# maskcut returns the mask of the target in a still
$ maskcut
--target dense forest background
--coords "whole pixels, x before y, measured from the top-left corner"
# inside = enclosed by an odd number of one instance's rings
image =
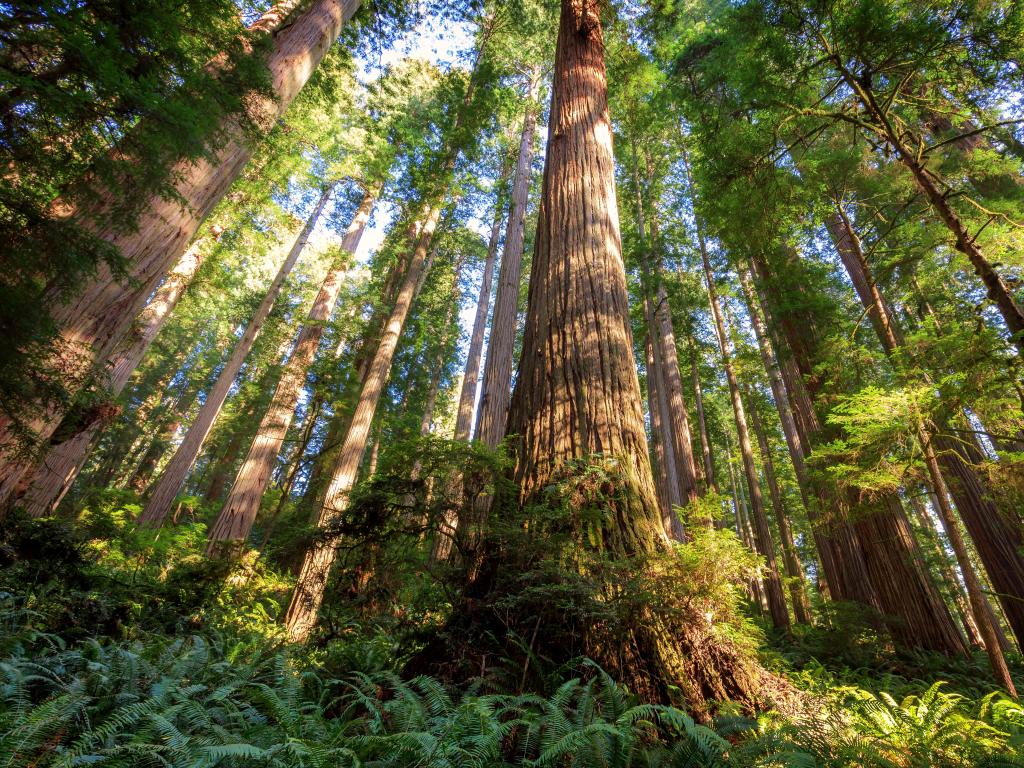
[[[501,0],[461,1],[257,0],[14,2],[0,4],[0,702],[0,760],[7,766],[1024,766],[1024,327],[1024,6],[1009,0]]]

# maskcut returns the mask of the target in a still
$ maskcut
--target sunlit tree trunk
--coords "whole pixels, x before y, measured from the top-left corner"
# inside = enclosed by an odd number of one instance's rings
[[[153,489],[147,502],[137,521],[140,526],[159,527],[164,521],[175,498],[183,486],[242,366],[283,288],[285,282],[300,256],[333,190],[333,184],[323,191],[305,225],[299,234],[232,352],[213,387],[208,394],[196,418]]]
[[[505,185],[504,173],[499,181],[497,198],[484,266],[467,356],[458,409],[454,436],[456,440],[468,441],[471,434],[483,348],[484,333],[486,328],[496,256],[503,214],[501,199],[501,188]]]
[[[529,77],[521,138],[511,197],[511,203],[499,273],[478,410],[475,438],[491,448],[496,447],[504,435],[509,401],[521,282],[521,270],[525,233],[525,221],[530,186],[537,113],[536,101],[541,76],[539,70],[533,70]]]
[[[294,347],[269,405],[225,503],[214,525],[210,528],[208,550],[213,553],[218,547],[246,541],[256,519],[262,498],[270,483],[277,457],[288,433],[309,368],[319,347],[326,323],[330,320],[352,257],[356,251],[372,211],[377,190],[367,189],[341,242],[341,253],[335,264],[328,270],[304,324],[297,335]]]
[[[70,437],[52,446],[33,475],[29,489],[19,503],[35,518],[52,514],[68,491],[84,465],[97,438],[119,409],[111,402],[105,402],[100,409],[91,409],[89,418],[82,418]],[[116,398],[124,388],[201,265],[205,256],[201,239],[189,248],[169,274],[142,313],[135,327],[115,356],[110,359],[106,389],[111,398]]]
[[[424,269],[430,244],[441,213],[441,206],[434,204],[427,213],[408,267],[403,278],[391,313],[383,327],[379,342],[373,356],[345,437],[331,470],[331,477],[317,521],[319,528],[327,527],[342,514],[355,481],[366,448],[371,426],[378,403],[389,373],[394,354]],[[290,641],[303,642],[314,627],[327,585],[327,580],[336,555],[335,542],[320,540],[315,542],[306,553],[284,621]]]
[[[93,368],[102,365],[128,332],[149,295],[171,267],[179,260],[198,227],[244,169],[252,151],[245,129],[234,119],[227,119],[222,127],[224,137],[213,158],[183,161],[169,173],[174,182],[175,197],[155,196],[144,205],[133,229],[127,230],[101,223],[109,203],[98,188],[95,205],[87,212],[58,201],[53,208],[56,217],[80,219],[84,227],[114,245],[125,260],[128,280],[115,275],[107,264],[100,265],[95,276],[73,296],[51,295],[45,299],[59,331],[59,356],[49,366],[66,372],[64,383],[72,396],[85,384]],[[358,8],[360,0],[316,0],[295,21],[272,32],[273,43],[267,61],[273,97],[253,96],[247,99],[248,116],[261,131],[269,131],[303,88],[346,22]],[[21,451],[15,430],[6,417],[0,417],[0,505],[5,504],[32,463]],[[47,441],[59,425],[66,408],[48,402],[28,422],[36,442]],[[271,31],[279,21],[267,20]]]
[[[950,503],[946,484],[936,455],[932,434],[921,424],[917,429],[917,435],[937,503],[937,508],[963,576],[975,621],[983,640],[994,674],[1002,686],[1015,697],[1015,690],[1001,649],[988,605],[959,529],[954,510]],[[872,276],[855,232],[841,205],[837,205],[834,215],[829,217],[829,229],[836,247],[887,354],[892,355],[902,344],[902,333],[894,323],[893,315]],[[1009,596],[1024,600],[1024,592]],[[998,518],[998,510],[992,509]]]
[[[831,599],[856,601],[875,609],[886,621],[892,636],[904,646],[926,648],[950,654],[963,654],[967,649],[950,613],[923,566],[922,557],[898,497],[889,493],[871,494],[852,488],[842,493],[823,478],[814,481],[815,497],[823,516],[815,523],[830,545],[819,551]],[[798,310],[791,309],[778,299],[773,269],[760,254],[752,260],[767,294],[760,304],[769,322],[785,340],[785,354],[778,345],[782,373],[798,427],[803,445],[811,446],[824,439],[824,428],[817,415],[814,399],[819,384],[814,376],[814,324]],[[788,250],[777,255],[787,267],[777,267],[784,271],[797,265],[798,256]]]

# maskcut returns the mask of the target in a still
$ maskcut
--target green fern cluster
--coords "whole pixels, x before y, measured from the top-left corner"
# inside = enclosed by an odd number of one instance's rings
[[[278,647],[224,636],[197,636],[175,640],[155,636],[124,643],[84,642],[69,649],[55,636],[36,634],[16,638],[0,665],[0,766],[321,766],[391,768],[587,768],[715,768],[764,766],[906,768],[1024,765],[1024,708],[994,693],[976,703],[933,685],[927,692],[900,700],[847,687],[817,702],[805,718],[722,716],[709,728],[672,707],[639,703],[604,671],[589,664],[583,677],[564,681],[552,695],[489,693],[473,688],[458,695],[428,676],[406,681],[391,672],[359,672],[334,680]]]

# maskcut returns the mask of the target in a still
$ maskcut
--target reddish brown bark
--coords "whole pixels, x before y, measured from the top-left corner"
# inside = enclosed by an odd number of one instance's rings
[[[505,180],[504,174],[500,181],[486,258],[484,266],[467,356],[460,397],[454,436],[456,440],[468,441],[471,434],[483,348],[483,341],[487,321],[496,256],[503,214],[500,189],[504,186]]]
[[[719,343],[719,348],[729,387],[744,472],[747,483],[756,550],[765,560],[766,571],[763,577],[765,590],[772,622],[776,629],[789,631],[790,622],[769,525],[767,520],[744,407],[732,359],[729,340],[712,270],[703,237],[699,236],[708,297]]]
[[[154,196],[143,209],[135,229],[128,231],[92,223],[103,219],[104,199],[99,189],[94,210],[81,211],[59,201],[54,206],[57,217],[81,219],[83,226],[117,247],[127,264],[128,280],[119,279],[106,264],[100,266],[95,277],[72,297],[56,295],[47,297],[46,304],[54,309],[50,314],[60,330],[58,357],[47,366],[64,372],[65,386],[73,396],[85,383],[94,367],[101,365],[127,334],[148,296],[182,254],[198,228],[248,162],[252,148],[241,125],[232,117],[221,126],[225,138],[211,160],[182,161],[171,173],[177,198]],[[248,100],[249,118],[264,131],[269,131],[302,89],[345,23],[358,8],[359,0],[317,0],[292,23],[274,31],[278,18],[267,21],[274,44],[266,62],[275,99],[254,96]],[[0,504],[7,502],[32,462],[19,450],[20,442],[10,422],[0,417]],[[48,440],[59,424],[65,410],[56,404],[41,404],[38,415],[33,415],[28,425],[37,442]]]
[[[279,381],[272,400],[263,418],[229,495],[215,523],[210,529],[208,551],[212,552],[220,545],[247,540],[256,518],[262,498],[269,485],[276,459],[287,436],[308,370],[319,346],[325,326],[334,310],[351,257],[355,253],[371,213],[376,195],[375,190],[367,190],[341,242],[342,255],[327,273],[306,319],[296,338],[295,345]]]

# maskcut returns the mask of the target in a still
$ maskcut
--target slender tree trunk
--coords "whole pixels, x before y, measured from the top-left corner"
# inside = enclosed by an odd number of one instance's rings
[[[468,442],[471,433],[483,347],[483,342],[487,321],[496,256],[503,214],[501,189],[504,185],[505,179],[504,173],[499,182],[493,221],[488,246],[470,341],[460,396],[454,439]]]
[[[655,317],[658,328],[657,338],[659,342],[665,395],[671,420],[676,460],[681,465],[680,478],[684,482],[683,495],[686,502],[690,503],[700,496],[699,472],[695,460],[689,415],[683,395],[683,388],[674,331],[665,288],[659,279],[655,301]]]
[[[351,258],[357,249],[375,201],[377,189],[367,189],[341,242],[342,256],[326,275],[305,322],[297,335],[294,348],[229,495],[209,533],[208,553],[246,540],[256,519],[262,498],[270,483],[275,463],[290,427],[309,368],[319,347],[325,326],[334,310]]]
[[[84,465],[98,436],[120,409],[109,402],[99,409],[91,409],[90,418],[82,419],[79,426],[69,438],[52,446],[32,477],[31,484],[21,503],[32,517],[42,517],[53,513],[68,491]],[[132,333],[110,362],[106,389],[112,399],[120,394],[200,267],[204,259],[203,242],[199,239],[181,258],[143,311]]]
[[[689,419],[682,393],[681,379],[673,329],[665,292],[660,280],[659,263],[651,269],[652,254],[654,250],[653,223],[650,239],[646,232],[646,213],[636,156],[635,146],[633,152],[634,173],[633,177],[645,307],[648,332],[653,344],[654,375],[661,408],[661,420],[664,436],[671,441],[675,468],[668,480],[678,482],[682,501],[675,506],[687,505],[698,497],[697,477],[689,425]],[[674,510],[670,514],[670,535],[677,540],[685,540],[685,531]]]
[[[398,292],[394,306],[384,327],[343,443],[332,468],[330,481],[318,519],[318,528],[327,527],[342,514],[353,486],[366,446],[373,418],[390,369],[394,354],[426,262],[428,250],[441,213],[440,205],[433,205],[427,214],[413,255]],[[328,576],[336,555],[334,542],[317,540],[307,551],[285,619],[289,637],[294,642],[304,641],[312,630],[326,589]]]
[[[924,568],[920,553],[899,498],[887,493],[874,494],[854,488],[839,491],[824,477],[812,477],[821,518],[813,523],[830,544],[819,552],[830,595],[835,600],[853,600],[875,609],[886,622],[893,637],[904,646],[925,648],[955,655],[967,650],[949,611]],[[772,268],[762,254],[751,259],[767,293],[760,304],[771,328],[777,329],[785,340],[785,355],[780,351],[781,369],[804,449],[829,438],[816,412],[814,397],[820,385],[813,372],[818,334],[813,320],[791,302],[782,303],[773,275],[785,273],[788,281],[799,274],[799,256],[788,249],[778,253],[785,266]]]
[[[518,158],[511,196],[511,206],[506,229],[504,248],[501,261],[479,404],[475,437],[490,448],[496,447],[504,435],[509,401],[521,282],[521,270],[525,233],[525,219],[528,203],[537,113],[536,101],[540,80],[540,70],[530,72]]]
[[[789,586],[791,601],[797,623],[809,624],[813,622],[806,593],[803,569],[798,556],[792,531],[775,470],[770,446],[766,432],[756,408],[751,405],[751,420],[761,453],[765,479],[768,485],[779,532],[783,555],[783,560]]]
[[[653,454],[652,468],[654,472],[659,507],[666,532],[671,530],[671,511],[672,503],[667,473],[672,470],[667,461],[667,454],[670,448],[665,439],[659,402],[658,387],[654,371],[654,354],[649,334],[645,339],[646,380],[648,397],[648,410],[651,432],[651,450]]]
[[[175,182],[175,197],[155,195],[144,207],[132,230],[94,224],[102,219],[105,206],[102,190],[98,190],[96,210],[80,211],[60,202],[54,206],[57,217],[82,219],[83,226],[115,246],[127,264],[128,281],[116,276],[107,264],[99,265],[96,276],[73,297],[52,294],[45,301],[60,332],[60,353],[50,366],[66,372],[67,389],[73,396],[84,385],[92,369],[103,363],[125,336],[154,287],[182,255],[199,226],[243,170],[252,152],[244,130],[233,117],[222,125],[224,139],[211,159],[182,161],[169,175]],[[272,33],[274,41],[267,62],[274,98],[253,97],[247,101],[251,120],[264,131],[269,131],[303,88],[346,22],[358,8],[359,0],[316,0],[294,22]],[[0,505],[6,503],[31,464],[18,448],[19,441],[9,419],[0,416]],[[39,413],[28,422],[37,442],[48,440],[59,424],[65,408],[52,404],[40,404]],[[277,22],[276,17],[267,21],[271,30]]]
[[[929,515],[919,496],[910,496],[909,500],[925,539],[932,548],[942,573],[942,577],[950,593],[954,607],[963,627],[969,645],[974,648],[984,649],[984,642],[981,637],[959,578],[955,574]]]
[[[716,493],[719,492],[715,474],[711,444],[707,428],[703,397],[698,363],[696,346],[691,338],[691,374],[695,400],[695,407],[697,416],[706,483],[708,488]]]
[[[225,365],[188,432],[162,474],[137,522],[140,526],[159,527],[163,523],[175,498],[180,491],[227,397],[229,391],[284,286],[286,280],[302,252],[333,190],[333,184],[324,190],[305,225],[302,229]]]
[[[744,408],[730,350],[730,345],[707,251],[702,246],[701,251],[708,295],[719,344],[723,364],[728,382],[745,476],[747,481],[757,551],[765,559],[766,571],[764,578],[765,590],[772,622],[776,629],[789,631],[790,621],[767,517],[765,511]]]

